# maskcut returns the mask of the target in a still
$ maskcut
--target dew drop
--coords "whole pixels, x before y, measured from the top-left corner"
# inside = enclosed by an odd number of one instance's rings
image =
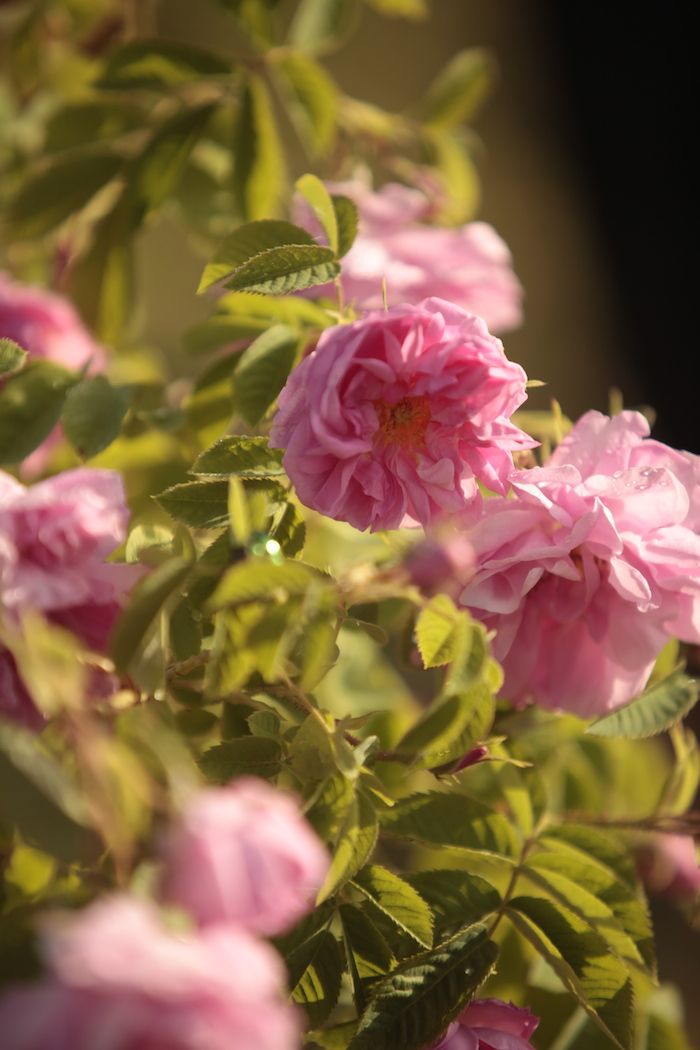
[[[646,467],[638,471],[642,477],[648,477],[654,474],[654,469],[650,467]]]
[[[636,484],[635,488],[639,491],[643,491],[649,488],[650,487],[649,482],[641,482]]]
[[[618,479],[622,476],[624,472],[621,470],[616,470],[612,475],[613,479]]]

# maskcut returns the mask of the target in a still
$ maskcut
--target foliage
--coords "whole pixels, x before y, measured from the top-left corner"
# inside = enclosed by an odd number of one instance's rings
[[[341,46],[366,6],[385,16],[421,19],[428,14],[424,0],[301,0],[287,24],[270,0],[219,3],[238,43],[234,50],[196,47],[125,26],[107,0],[95,6],[50,0],[12,19],[8,39],[11,118],[0,132],[0,203],[8,244],[4,263],[29,279],[59,273],[59,284],[114,353],[108,376],[29,356],[12,340],[0,338],[0,462],[14,471],[61,423],[63,439],[50,468],[86,463],[120,470],[134,510],[124,557],[145,570],[124,607],[100,666],[118,677],[119,687],[108,699],[62,704],[40,736],[4,723],[0,728],[0,853],[5,874],[0,944],[31,918],[59,905],[76,906],[101,888],[147,885],[157,817],[176,811],[188,786],[255,774],[295,793],[333,859],[314,911],[276,944],[286,961],[291,998],[306,1012],[307,1047],[420,1050],[436,1040],[474,995],[523,995],[544,972],[553,1012],[567,1021],[542,1047],[576,1050],[591,1025],[596,1047],[684,1046],[681,1024],[659,996],[651,921],[631,850],[645,833],[698,829],[691,807],[700,774],[696,739],[679,724],[697,700],[697,685],[674,661],[660,664],[647,689],[629,705],[590,723],[533,709],[515,713],[497,699],[503,680],[486,629],[445,594],[427,597],[408,581],[394,549],[301,509],[267,426],[288,377],[328,326],[350,320],[336,281],[357,233],[357,207],[346,197],[328,192],[324,181],[363,161],[381,178],[423,171],[438,185],[439,220],[457,225],[472,217],[478,193],[469,123],[491,87],[494,62],[479,47],[458,53],[412,110],[395,114],[345,95],[324,65],[324,56]],[[137,241],[161,217],[184,227],[200,251],[207,315],[183,337],[186,359],[168,362],[141,341],[135,298]],[[319,226],[318,236],[286,219],[292,194],[304,199]],[[53,681],[58,658],[47,642],[33,651],[34,674]],[[51,635],[61,659],[84,670],[95,656]],[[57,25],[60,39],[49,64],[39,60],[47,24]],[[22,644],[3,620],[1,642],[22,662]],[[23,976],[27,955],[18,951],[2,980]],[[558,408],[540,421],[550,440],[562,422]],[[459,761],[475,747],[486,760],[460,769]],[[674,755],[654,738],[669,731]]]

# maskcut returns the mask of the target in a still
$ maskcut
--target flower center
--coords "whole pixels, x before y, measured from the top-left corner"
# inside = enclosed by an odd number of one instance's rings
[[[393,404],[380,399],[373,402],[379,421],[377,436],[384,444],[397,444],[411,448],[416,448],[424,445],[426,429],[431,419],[429,399],[425,396],[408,396]]]

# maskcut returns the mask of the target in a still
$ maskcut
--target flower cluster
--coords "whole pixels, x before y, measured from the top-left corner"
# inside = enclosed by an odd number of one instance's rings
[[[5,618],[14,624],[29,610],[42,612],[52,622],[75,633],[91,650],[103,651],[126,594],[142,571],[141,567],[107,563],[106,558],[125,540],[128,515],[121,478],[115,471],[78,469],[62,473],[28,488],[9,475],[0,471],[0,607]],[[0,710],[6,716],[30,726],[39,727],[43,722],[18,674],[10,651],[0,649]]]
[[[59,295],[31,286],[19,284],[0,271],[0,338],[11,338],[34,358],[43,358],[73,370],[87,369],[91,374],[105,369],[106,359],[104,348],[94,340],[70,302]],[[37,475],[45,469],[51,452],[60,440],[61,430],[58,423],[49,436],[22,464],[23,475],[29,477]]]
[[[377,309],[383,305],[383,287],[389,305],[415,304],[428,297],[443,298],[484,319],[491,331],[499,333],[518,327],[522,320],[522,287],[514,273],[509,249],[493,228],[484,222],[475,222],[453,229],[427,225],[431,209],[430,198],[419,190],[391,182],[375,192],[366,176],[357,175],[353,180],[328,184],[330,191],[350,198],[357,205],[359,216],[358,235],[343,262],[341,282],[346,299],[359,309]],[[307,225],[312,225],[303,208],[298,206],[298,218]]]
[[[100,899],[75,916],[55,919],[44,928],[43,953],[49,974],[40,984],[14,987],[0,1001],[0,1028],[7,1050],[52,1050],[60,1045],[76,1050],[149,1048],[179,1050],[294,1050],[299,1045],[300,1025],[296,1010],[286,1002],[284,965],[275,951],[251,932],[280,933],[308,910],[329,866],[325,851],[301,816],[295,803],[260,780],[242,779],[226,789],[210,789],[195,797],[164,847],[166,885],[171,899],[189,908],[201,928],[185,931],[169,928],[155,906],[126,893]]]

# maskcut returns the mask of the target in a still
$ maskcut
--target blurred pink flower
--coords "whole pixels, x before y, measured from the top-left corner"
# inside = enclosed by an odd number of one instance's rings
[[[410,581],[426,596],[444,593],[456,598],[473,574],[475,559],[473,548],[465,535],[457,532],[438,533],[434,535],[428,535],[413,546],[404,556],[403,565],[408,573]]]
[[[694,839],[688,835],[656,834],[645,842],[638,852],[638,866],[647,890],[651,893],[682,899],[694,899],[700,892],[700,865]]]
[[[693,643],[700,641],[700,538],[695,532],[700,460],[647,439],[648,425],[640,414],[627,411],[611,419],[591,411],[581,419],[544,467],[515,472],[510,479],[516,498],[487,500],[481,520],[467,533],[476,553],[477,569],[459,600],[496,633],[492,651],[505,670],[504,695],[518,704],[530,700],[588,718],[622,705],[642,690],[658,654],[671,635]]]
[[[359,210],[359,233],[351,249],[342,261],[342,285],[346,299],[360,309],[377,309],[383,306],[382,280],[386,280],[387,299],[390,306],[416,302],[434,296],[446,299],[483,318],[491,331],[501,333],[518,327],[522,322],[522,288],[513,271],[511,254],[506,244],[491,226],[483,222],[472,222],[458,228],[443,228],[426,225],[432,205],[423,192],[393,182],[374,192],[368,180],[359,176],[350,181],[328,184],[329,191],[352,198]],[[298,204],[296,218],[305,225],[314,228],[303,205]]]
[[[259,934],[272,935],[284,932],[311,909],[329,867],[329,857],[323,845],[302,815],[294,798],[274,788],[261,779],[239,778],[226,787],[208,789],[196,796],[187,808],[179,825],[171,829],[163,849],[166,866],[165,895],[169,900],[189,910],[203,926],[231,921]]]
[[[105,560],[125,538],[128,515],[121,478],[116,472],[78,468],[28,487],[0,471],[0,608],[9,619],[17,621],[25,610],[43,611],[51,621],[72,631],[91,649],[103,651],[126,594],[143,572],[140,566],[109,564]],[[0,671],[0,710],[7,716],[32,725],[38,715],[27,704],[28,694],[17,677],[13,662],[4,657]]]
[[[163,927],[155,910],[146,903],[126,896],[106,898],[45,929],[44,952],[51,975],[38,985],[14,986],[0,1000],[0,1029],[6,1050],[129,1050],[296,1050],[299,1044],[299,1027],[294,1009],[285,1002],[284,966],[272,948],[238,929],[223,926],[196,934],[177,934]]]
[[[94,340],[75,309],[67,299],[43,289],[15,282],[7,274],[0,271],[0,338],[11,338],[33,357],[47,359],[72,370],[87,368],[88,372],[95,373],[104,370],[106,363],[105,349]],[[22,469],[25,476],[34,476],[44,469],[50,453],[60,439],[61,430],[59,424],[38,448],[23,462]]]
[[[441,299],[428,299],[421,303],[368,314],[365,319],[324,330],[315,349],[292,373],[282,394],[271,434],[271,445],[286,449],[284,464],[302,502],[316,510],[361,529],[389,529],[416,523],[427,525],[445,513],[457,514],[475,503],[478,497],[477,478],[493,490],[504,493],[512,466],[511,450],[532,447],[535,443],[508,419],[526,398],[524,370],[506,358],[501,342],[491,335],[482,320]]]
[[[528,1039],[538,1026],[539,1020],[530,1011],[496,999],[484,999],[472,1001],[451,1025],[441,1040],[432,1046],[431,1050],[534,1050]]]

